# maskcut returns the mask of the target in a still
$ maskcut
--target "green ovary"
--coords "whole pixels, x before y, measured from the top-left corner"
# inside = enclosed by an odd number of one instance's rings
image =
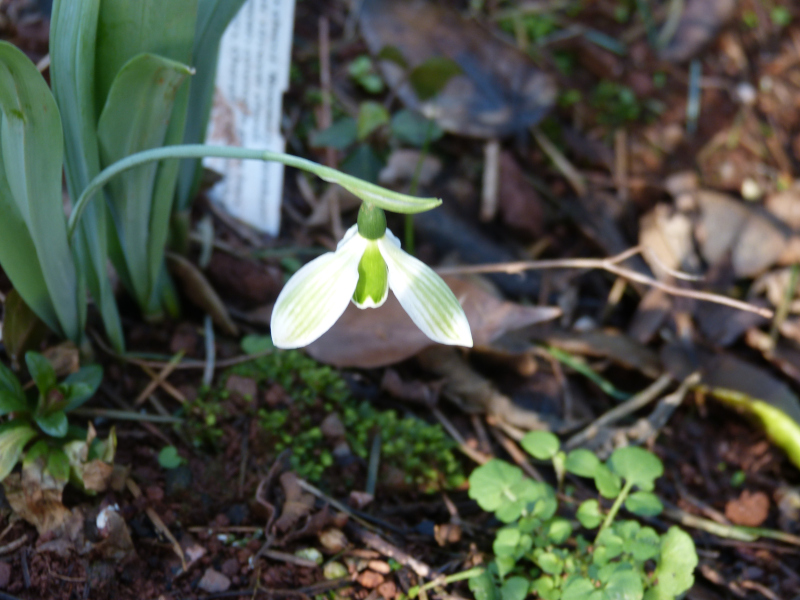
[[[376,243],[370,243],[363,255],[358,266],[359,279],[352,298],[359,308],[378,307],[385,301],[388,291],[388,270],[385,262]]]

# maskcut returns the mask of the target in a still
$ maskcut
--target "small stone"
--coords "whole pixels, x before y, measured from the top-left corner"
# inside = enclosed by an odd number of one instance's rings
[[[387,581],[380,585],[379,585],[377,589],[380,596],[386,600],[391,600],[397,596],[397,588],[395,583],[391,581]]]
[[[334,561],[326,564],[323,569],[323,573],[324,577],[328,580],[339,579],[348,576],[348,571],[346,567],[338,562]]]
[[[387,562],[378,560],[373,560],[368,563],[368,567],[372,570],[385,575],[389,574],[391,571],[391,567]]]
[[[342,531],[336,528],[330,528],[323,531],[318,534],[319,539],[324,549],[330,552],[335,553],[341,552],[348,544],[348,539]]]
[[[6,589],[10,581],[11,575],[11,565],[6,562],[0,562],[0,589]]]
[[[384,576],[371,570],[367,570],[360,574],[357,580],[364,588],[371,589],[375,588],[384,582]]]
[[[228,577],[233,577],[238,574],[240,567],[239,561],[235,558],[231,558],[222,563],[221,570],[224,575]]]
[[[211,568],[208,568],[198,584],[198,588],[210,594],[225,592],[231,587],[231,580],[225,575]]]

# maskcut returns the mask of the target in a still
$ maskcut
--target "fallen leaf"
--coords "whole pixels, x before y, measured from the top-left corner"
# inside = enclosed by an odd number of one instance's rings
[[[434,343],[416,327],[394,296],[391,293],[383,306],[373,310],[361,310],[351,304],[333,328],[307,348],[307,352],[317,361],[340,367],[374,368],[393,364],[408,359]],[[528,307],[501,300],[469,281],[447,277],[446,281],[460,301],[469,321],[475,346],[486,346],[506,332],[555,318],[561,313],[556,307]]]
[[[24,462],[21,474],[14,473],[6,477],[3,481],[5,495],[15,514],[36,527],[40,535],[52,532],[58,533],[63,531],[72,513],[62,504],[62,494],[67,481],[55,478],[47,469],[45,457],[41,456],[33,460]]]
[[[457,12],[440,5],[419,0],[400,2],[392,0],[365,0],[360,13],[362,33],[371,52],[375,55],[384,57],[380,64],[386,81],[404,103],[436,122],[446,131],[469,136],[489,138],[513,134],[541,121],[555,102],[556,88],[553,78],[539,69],[529,58],[512,46],[503,42],[472,20],[463,19]],[[448,59],[460,68],[460,73],[448,72],[449,79],[442,89],[428,99],[420,98],[421,85],[416,90],[409,77],[420,65],[432,65],[443,58]],[[445,79],[442,69],[427,69],[436,81]]]
[[[753,277],[777,263],[788,247],[790,232],[787,227],[768,212],[757,206],[747,205],[727,195],[702,189],[694,195],[700,214],[695,233],[703,258],[711,265],[716,265],[729,258],[736,277]]]
[[[619,331],[609,329],[582,332],[570,331],[556,331],[547,335],[546,342],[550,345],[570,353],[579,355],[606,358],[629,369],[636,370],[651,378],[657,378],[663,371],[659,357],[654,351],[639,343]]]
[[[298,479],[295,473],[291,472],[285,472],[280,477],[280,483],[285,495],[285,499],[280,516],[274,524],[274,529],[282,533],[284,533],[293,527],[296,523],[309,514],[314,505],[314,496],[308,493],[304,492],[298,483]]]
[[[514,230],[535,239],[539,238],[544,234],[546,226],[543,200],[518,163],[510,152],[506,151],[500,154],[499,201],[499,210],[503,223]]]
[[[167,253],[167,262],[170,270],[180,283],[182,291],[189,301],[211,316],[214,322],[225,334],[233,336],[238,335],[238,329],[230,317],[224,304],[201,271],[192,263],[182,256],[172,253]]]
[[[688,60],[698,53],[702,48],[715,39],[720,30],[733,14],[737,4],[736,0],[689,0],[682,12],[675,31],[668,44],[661,50],[660,55],[661,59],[677,62],[682,62]]]
[[[689,351],[673,343],[662,350],[662,359],[666,367],[676,380],[682,381],[699,368],[702,377],[700,388],[728,406],[759,423],[767,436],[773,443],[782,449],[796,466],[800,467],[800,400],[790,388],[764,370],[728,354],[718,352],[714,354],[700,350]]]

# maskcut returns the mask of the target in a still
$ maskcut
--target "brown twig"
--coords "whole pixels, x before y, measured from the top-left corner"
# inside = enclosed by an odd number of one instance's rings
[[[542,260],[509,262],[504,263],[440,268],[435,271],[441,275],[455,275],[497,273],[516,274],[529,270],[560,269],[600,269],[631,281],[652,287],[671,295],[709,302],[756,314],[768,319],[774,317],[774,311],[745,302],[717,294],[680,288],[619,265],[620,263],[643,251],[639,245],[613,257],[605,258],[553,259]]]
[[[144,403],[147,399],[157,388],[161,386],[178,365],[184,356],[184,352],[180,351],[169,362],[148,384],[137,397],[134,402],[134,406],[139,406]]]
[[[0,555],[8,554],[15,551],[25,544],[28,540],[27,534],[23,534],[21,537],[1,547],[0,548]]]

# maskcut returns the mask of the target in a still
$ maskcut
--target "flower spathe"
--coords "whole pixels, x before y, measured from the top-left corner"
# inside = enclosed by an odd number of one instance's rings
[[[351,300],[360,308],[377,308],[385,302],[390,288],[414,323],[432,340],[444,344],[471,347],[473,343],[468,321],[460,304],[448,286],[431,268],[402,250],[399,241],[386,227],[383,211],[365,204],[359,214],[359,223],[348,230],[335,251],[320,256],[303,267],[289,280],[277,299],[271,318],[271,333],[275,347],[287,349],[306,346],[320,337],[341,317]]]

